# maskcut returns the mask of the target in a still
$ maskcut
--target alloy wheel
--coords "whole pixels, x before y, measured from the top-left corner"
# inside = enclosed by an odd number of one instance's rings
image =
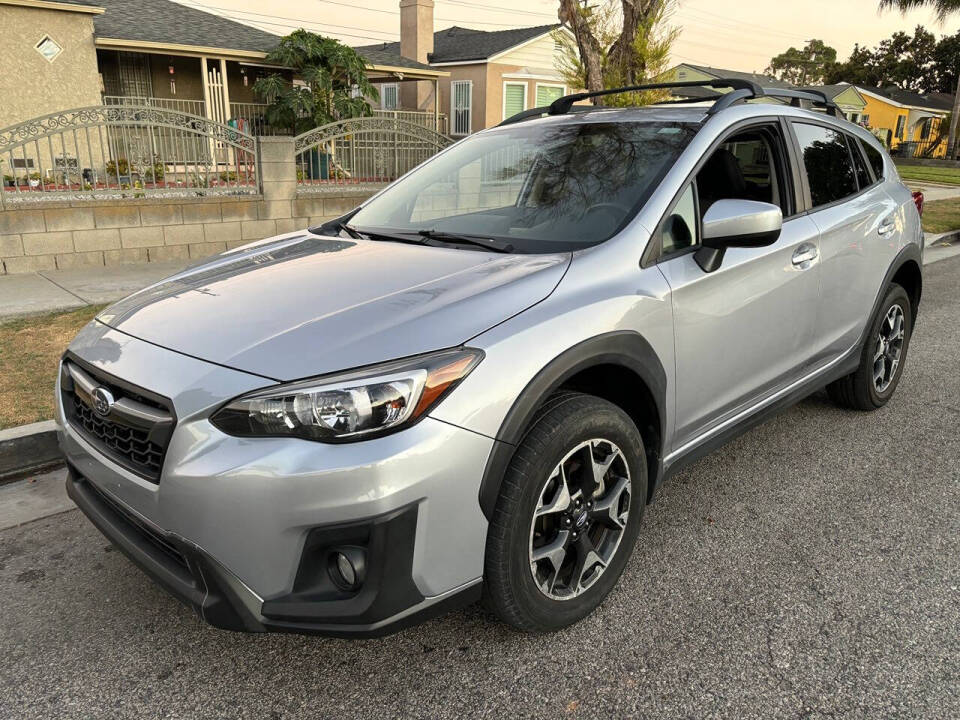
[[[880,326],[873,361],[873,380],[877,393],[883,393],[888,389],[895,376],[901,360],[905,333],[905,322],[903,308],[898,304],[894,304],[888,311]]]
[[[628,520],[631,501],[631,484],[629,468],[623,453],[617,445],[605,439],[592,439],[578,445],[566,454],[553,470],[541,489],[531,525],[529,553],[530,567],[536,585],[543,594],[555,600],[568,600],[581,595],[595,583],[610,564],[621,542]]]

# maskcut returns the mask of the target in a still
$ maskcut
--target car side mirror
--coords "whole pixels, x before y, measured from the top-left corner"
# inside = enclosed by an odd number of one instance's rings
[[[719,268],[727,247],[761,247],[770,245],[776,242],[782,230],[782,212],[778,206],[768,203],[738,199],[722,199],[713,203],[703,217],[701,247],[693,256],[704,272],[712,272]]]

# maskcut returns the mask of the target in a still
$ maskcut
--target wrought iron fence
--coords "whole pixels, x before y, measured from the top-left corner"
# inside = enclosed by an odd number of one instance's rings
[[[192,99],[121,96],[105,95],[103,99],[103,104],[112,106],[116,105],[150,107],[154,107],[201,116],[205,116],[205,102],[201,99]]]
[[[0,130],[0,169],[4,175],[0,206],[14,202],[66,198],[140,197],[150,195],[246,194],[259,192],[259,156],[255,137],[197,115],[150,106],[106,105],[75,109],[47,115]]]
[[[331,123],[296,136],[295,145],[298,191],[308,191],[311,186],[354,183],[376,183],[392,181],[429,158],[453,142],[451,138],[426,127],[392,117],[375,116],[350,119]]]
[[[931,159],[942,158],[946,156],[947,144],[946,138],[941,137],[932,139],[916,141],[903,141],[895,148],[891,151],[891,155],[897,157],[919,159]]]
[[[373,117],[391,118],[409,122],[435,131],[445,135],[449,135],[449,129],[448,116],[444,113],[440,113],[435,117],[434,113],[421,111],[393,110],[373,109]]]

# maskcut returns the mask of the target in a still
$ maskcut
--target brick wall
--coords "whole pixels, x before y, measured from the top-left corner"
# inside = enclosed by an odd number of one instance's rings
[[[26,207],[20,205],[0,211],[0,273],[20,273],[81,267],[202,258],[249,242],[313,225],[347,212],[375,192],[373,188],[328,187],[319,193],[297,198],[292,138],[261,138],[263,195],[156,199],[152,198],[40,203]]]

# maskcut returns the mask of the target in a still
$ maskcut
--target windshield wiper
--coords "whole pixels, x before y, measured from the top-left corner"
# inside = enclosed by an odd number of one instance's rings
[[[495,252],[510,253],[514,251],[514,247],[512,244],[492,238],[483,236],[459,234],[429,229],[418,231],[418,235],[426,238],[443,242],[476,245]]]

